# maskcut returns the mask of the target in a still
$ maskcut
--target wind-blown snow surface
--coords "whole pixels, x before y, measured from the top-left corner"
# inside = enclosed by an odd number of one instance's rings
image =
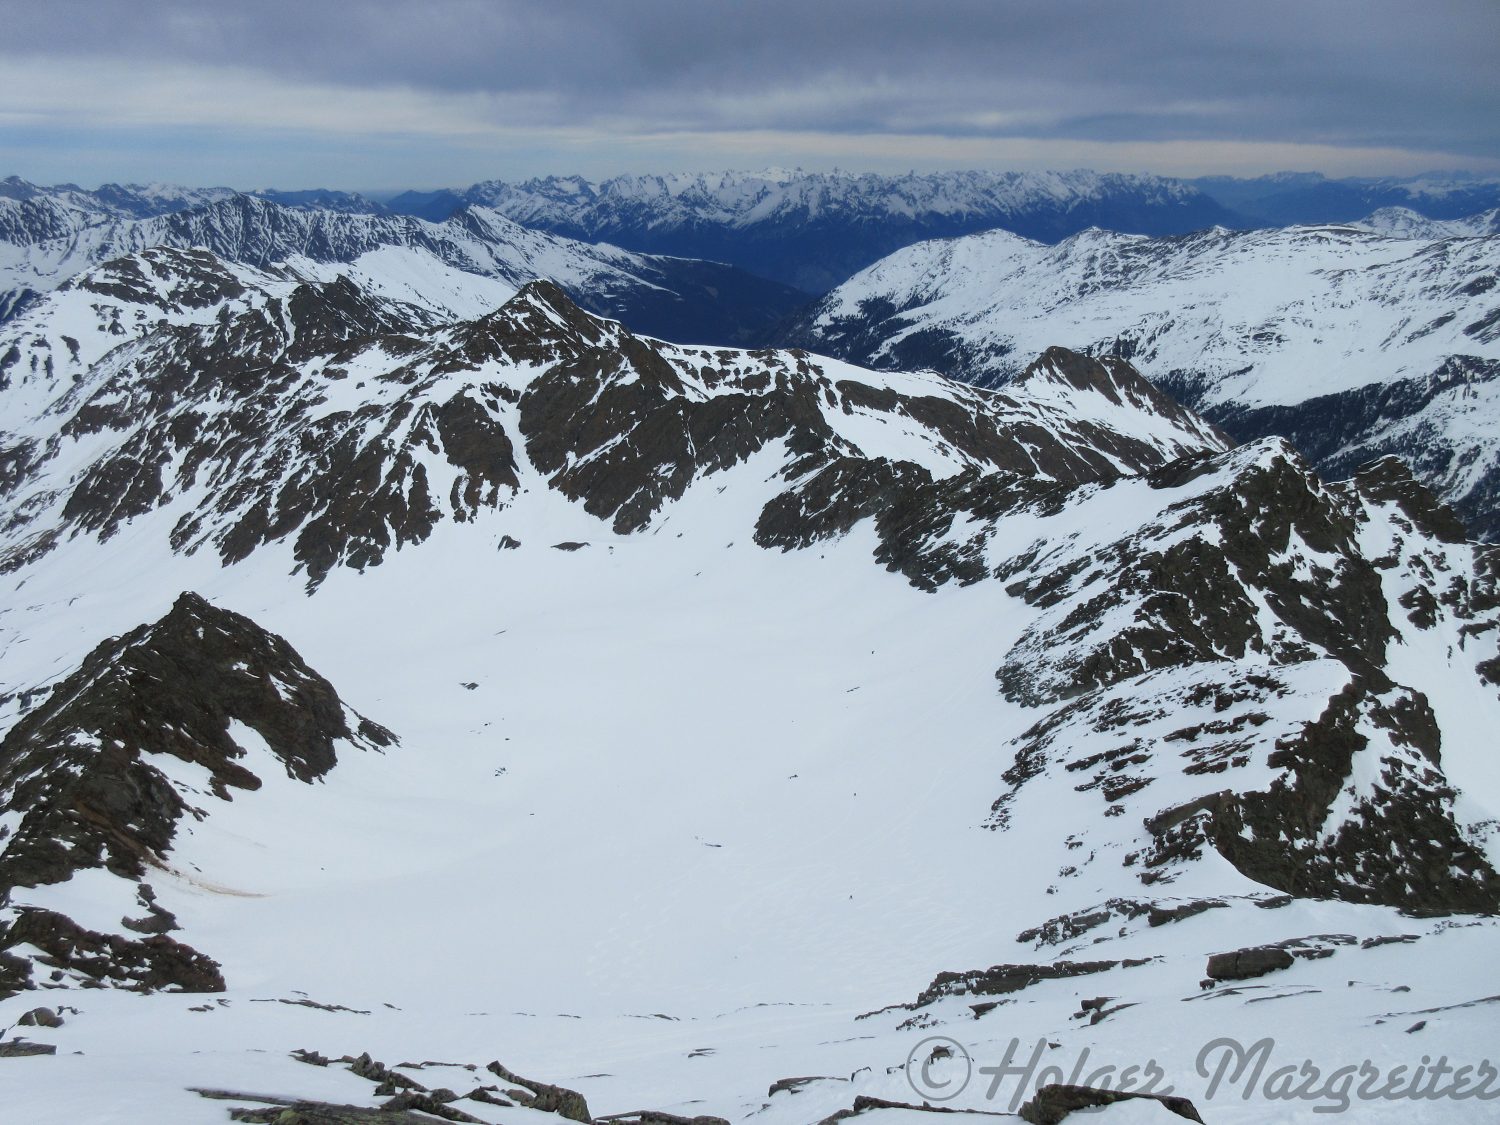
[[[0,1001],[0,1026],[40,1003],[68,1006],[60,1029],[15,1029],[57,1056],[0,1059],[7,1109],[22,1121],[219,1121],[248,1100],[206,1101],[188,1087],[372,1105],[371,1084],[340,1066],[305,1066],[290,1051],[373,1056],[433,1087],[472,1090],[488,1061],[584,1092],[595,1115],[649,1108],[767,1122],[816,1122],[866,1095],[908,1102],[946,1098],[963,1060],[922,1068],[931,1035],[951,1036],[983,1065],[1049,1040],[1048,1064],[1157,1064],[1214,1121],[1314,1121],[1317,1104],[1209,1092],[1194,1060],[1218,1036],[1277,1037],[1276,1064],[1479,1062],[1495,1020],[1486,966],[1496,926],[1476,914],[1414,918],[1381,901],[1422,892],[1376,810],[1413,807],[1454,835],[1451,862],[1495,855],[1494,686],[1474,672],[1496,649],[1480,554],[1454,537],[1397,468],[1330,490],[1275,441],[1235,450],[1120,366],[1051,353],[1008,395],[785,354],[673,348],[582,315],[548,286],[529,286],[496,313],[451,323],[351,282],[247,270],[183,251],[156,251],[102,269],[5,330],[47,342],[65,322],[80,333],[14,373],[3,394],[31,451],[7,483],[0,672],[9,730],[107,639],[178,613],[186,589],[286,639],[344,702],[400,739],[383,747],[339,741],[336,765],[307,782],[231,706],[223,721],[261,787],[214,793],[201,767],[145,749],[192,808],[144,876],[179,939],[219,961],[227,987],[219,996],[85,988],[77,965],[53,979],[29,949],[41,988]],[[1285,901],[1241,872],[1275,865],[1207,835],[1197,855],[1143,854],[1190,842],[1180,827],[1234,814],[1231,795],[1298,781],[1306,725],[1347,697],[1357,760],[1321,819],[1269,844],[1336,894]],[[64,881],[15,886],[8,907],[52,910],[110,935],[142,909],[135,880],[95,865]],[[1287,940],[1308,956],[1245,989],[1199,990],[1206,954]],[[1006,994],[932,982],[939,971],[1064,960],[1118,963]],[[1374,1121],[1486,1119],[1483,1102],[1369,1102],[1355,1108]],[[69,506],[100,464],[110,480],[157,481],[147,503]],[[309,440],[334,424],[376,459],[371,476],[336,476],[340,445]],[[1442,726],[1442,761],[1406,743],[1427,738],[1412,692],[1428,693]],[[414,525],[384,487],[410,495],[421,466],[436,518]],[[512,481],[463,438],[511,434]],[[1015,1081],[989,1101],[980,1075],[951,1105],[1007,1110]],[[384,543],[335,503],[340,483],[380,521]],[[254,511],[277,533],[211,549]],[[1337,867],[1349,833],[1376,833],[1360,869]],[[465,398],[483,410],[459,429],[424,422]],[[463,1099],[480,1121],[558,1120]],[[1075,1016],[1096,995],[1134,1004],[1093,1023]],[[272,381],[282,413],[255,414],[259,381]],[[140,433],[163,458],[154,477],[132,445]],[[206,636],[192,610],[173,653]],[[1197,802],[1157,836],[1148,819]],[[293,494],[296,481],[319,481],[311,509]],[[1480,892],[1478,871],[1435,877]],[[1267,845],[1246,805],[1245,846]],[[871,1111],[876,1122],[922,1120],[909,1111]],[[769,1095],[780,1078],[828,1077]],[[1139,1105],[1105,1119],[1153,1120]],[[255,451],[236,435],[258,417]]]
[[[1500,238],[1406,238],[1341,226],[1243,232],[1215,229],[1177,238],[1152,239],[1092,230],[1050,247],[999,231],[908,247],[875,264],[832,292],[786,335],[786,341],[882,368],[930,367],[981,385],[1002,385],[1047,345],[1126,357],[1154,381],[1243,439],[1275,434],[1291,438],[1331,478],[1347,475],[1365,461],[1388,453],[1403,456],[1486,535],[1499,533],[1500,413],[1491,402],[1500,373]]]

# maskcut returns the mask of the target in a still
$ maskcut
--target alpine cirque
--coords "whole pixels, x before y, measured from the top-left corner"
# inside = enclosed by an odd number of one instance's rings
[[[1212,1090],[1204,1045],[1275,1038],[1278,1063],[1357,1068],[1365,1058],[1479,1063],[1495,1002],[1482,970],[1496,939],[1500,805],[1497,557],[1397,458],[1383,456],[1334,479],[1279,436],[1239,442],[1146,380],[1116,348],[1044,346],[1041,312],[942,353],[1006,366],[999,390],[789,351],[665,343],[583,310],[556,282],[464,273],[427,248],[383,244],[364,251],[239,262],[199,246],[132,249],[37,295],[0,330],[0,572],[9,594],[0,610],[0,1025],[0,1064],[16,1120],[339,1121],[919,1121],[931,1105],[1059,1120],[1043,1082],[1152,1064],[1172,1089],[1110,1107],[1110,1120],[1264,1121],[1268,1102]],[[1388,282],[1482,258],[1484,239],[1412,244],[1341,229],[1156,241],[1087,233],[1051,249],[1004,234],[910,251],[912,263],[943,253],[955,287],[971,246],[1058,279],[1030,291],[1061,340],[1132,255],[1131,277],[1173,277],[1197,260],[1354,246]],[[812,322],[829,340],[891,368],[905,353],[839,336],[845,289]],[[993,1086],[964,1074],[1035,1046],[1059,1073],[1045,1081],[1018,1063]],[[1158,367],[1197,321],[1159,320],[1135,352]],[[1353,1103],[1305,1076],[1296,1115]],[[1222,402],[1206,367],[1163,384]],[[1414,1121],[1423,1103],[1370,1101],[1359,1112]],[[1272,339],[1255,361],[1285,363]]]

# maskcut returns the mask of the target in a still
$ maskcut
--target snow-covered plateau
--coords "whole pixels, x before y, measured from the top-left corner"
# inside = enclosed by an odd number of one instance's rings
[[[930,1122],[933,1109],[1014,1114],[1046,1081],[1147,1088],[1189,1099],[1205,1122],[1314,1122],[1340,1107],[1374,1122],[1491,1120],[1500,847],[1500,560],[1394,457],[1327,482],[1283,439],[1237,444],[1118,359],[1040,346],[1002,391],[806,354],[666,344],[580,310],[555,283],[485,281],[388,246],[346,262],[233,263],[202,249],[145,248],[81,273],[0,328],[0,1028],[0,1105],[22,1122],[411,1121]],[[1082,1120],[1180,1122],[1162,1101],[1137,1098]]]

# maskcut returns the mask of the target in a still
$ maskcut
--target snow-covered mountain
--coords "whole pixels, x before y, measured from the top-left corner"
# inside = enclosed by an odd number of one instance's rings
[[[1430,219],[1408,208],[1402,207],[1380,208],[1368,216],[1349,225],[1376,233],[1396,237],[1434,240],[1455,237],[1473,237],[1500,234],[1500,207],[1477,214],[1455,219]]]
[[[1000,227],[1050,242],[1094,225],[1150,234],[1183,233],[1232,218],[1195,189],[1168,178],[1090,172],[948,172],[894,176],[773,170],[765,172],[623,176],[596,182],[577,177],[548,177],[514,184],[491,180],[457,192],[415,193],[389,201],[389,207],[440,220],[463,203],[489,207],[526,226],[589,241],[607,241],[642,251],[724,261],[813,293],[821,293],[887,253],[918,240]]]
[[[929,367],[980,385],[1003,385],[1041,348],[1055,341],[1082,352],[1127,357],[1148,377],[1243,440],[1270,435],[1288,436],[1328,477],[1341,477],[1378,455],[1398,454],[1488,537],[1500,533],[1500,412],[1494,404],[1500,384],[1500,237],[1428,239],[1394,238],[1347,226],[1237,232],[1220,229],[1160,240],[1090,230],[1052,247],[998,232],[912,246],[863,271],[810,310],[786,335],[785,341],[881,368]]]
[[[923,1102],[976,1111],[1017,1108],[1044,1078],[974,1075],[1011,1052],[1084,1074],[1149,1063],[1211,1121],[1308,1120],[1343,1097],[1370,1120],[1484,1120],[1486,1102],[1373,1100],[1349,1090],[1222,1090],[1203,1059],[1215,1040],[1274,1038],[1275,1063],[1391,1068],[1422,1054],[1477,1065],[1493,1015],[1485,973],[1497,930],[1500,780],[1489,736],[1500,716],[1496,558],[1392,458],[1330,485],[1276,438],[1235,446],[1120,360],[1049,348],[1002,392],[806,355],[664,344],[582,311],[552,282],[535,282],[478,316],[394,270],[229,263],[205,251],[158,248],[108,262],[0,328],[6,434],[0,454],[0,993],[7,1108],[24,1120],[366,1120],[525,1121],[927,1121]],[[1104,1120],[1179,1120],[1150,1100],[1106,1111]]]
[[[241,193],[225,187],[195,188],[163,183],[125,184],[106,183],[91,191],[74,184],[36,185],[13,175],[0,180],[0,198],[17,201],[46,200],[63,209],[111,219],[149,218],[223,201]],[[258,189],[244,194],[286,207],[364,213],[383,213],[384,207],[357,193],[324,189],[289,191]]]
[[[446,266],[518,287],[537,276],[553,279],[589,308],[624,319],[639,331],[671,338],[715,342],[760,342],[774,325],[805,300],[799,292],[721,264],[636,254],[610,246],[586,244],[522,228],[493,211],[471,207],[438,225],[409,217],[334,210],[317,205],[289,207],[252,195],[234,195],[140,220],[82,210],[48,195],[20,200],[0,197],[0,319],[11,316],[62,282],[104,261],[151,247],[204,248],[223,258],[256,266],[278,263],[294,255],[325,263],[349,263],[375,251],[396,248],[431,257],[433,273]]]

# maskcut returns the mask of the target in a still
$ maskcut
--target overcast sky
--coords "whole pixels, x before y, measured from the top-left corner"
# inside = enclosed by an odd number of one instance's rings
[[[1342,176],[1460,168],[1500,173],[1500,0],[1155,0],[739,0],[0,0],[0,171],[44,183],[160,180],[239,187],[425,188],[554,173],[588,174],[790,166],[887,171],[948,168],[1089,168],[1184,175],[1314,170]]]

